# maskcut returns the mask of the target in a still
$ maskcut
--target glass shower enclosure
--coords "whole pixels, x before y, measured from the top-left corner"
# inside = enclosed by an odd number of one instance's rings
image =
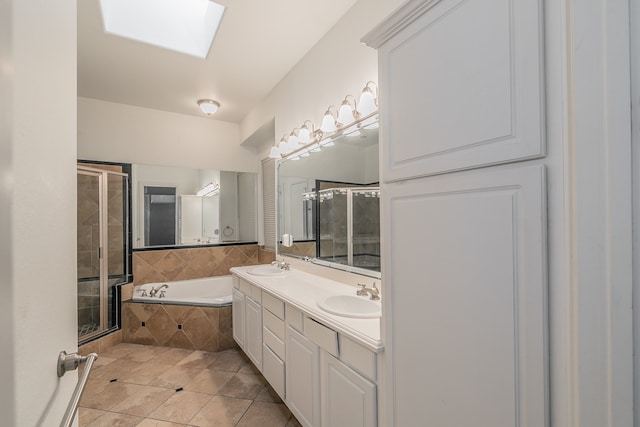
[[[317,192],[319,210],[318,259],[375,271],[380,271],[380,227],[379,204],[380,191],[378,187],[341,187],[321,190]]]
[[[118,326],[118,293],[116,285],[127,282],[129,275],[128,238],[129,210],[128,203],[129,179],[126,173],[94,167],[78,165],[77,174],[77,289],[78,315],[78,339],[81,344]]]

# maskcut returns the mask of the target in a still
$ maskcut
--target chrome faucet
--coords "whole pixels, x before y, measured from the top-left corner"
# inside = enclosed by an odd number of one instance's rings
[[[168,286],[167,284],[163,284],[157,288],[152,287],[151,291],[149,292],[149,296],[151,297],[155,297],[155,296],[160,290],[164,288],[168,288]],[[163,290],[162,296],[164,296],[164,292]]]
[[[356,294],[359,296],[363,296],[370,295],[370,300],[380,300],[380,292],[376,285],[374,281],[372,288],[367,288],[365,284],[359,284],[357,285],[361,287],[361,289],[357,290]]]
[[[277,261],[277,260],[272,262],[271,265],[283,270],[290,270],[290,264],[285,261],[283,258],[281,261]]]

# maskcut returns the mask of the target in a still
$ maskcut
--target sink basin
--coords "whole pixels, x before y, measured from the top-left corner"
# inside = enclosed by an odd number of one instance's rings
[[[277,267],[273,266],[262,266],[260,267],[256,267],[249,270],[248,269],[248,273],[255,276],[275,276],[284,275],[285,271]]]
[[[381,305],[379,301],[373,301],[363,297],[348,295],[333,295],[317,302],[317,304],[322,310],[339,316],[355,318],[377,318],[381,317]]]

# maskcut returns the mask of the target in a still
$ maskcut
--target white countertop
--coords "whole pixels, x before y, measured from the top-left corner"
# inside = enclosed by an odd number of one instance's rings
[[[317,307],[317,301],[333,295],[355,295],[357,288],[313,274],[298,270],[294,268],[278,276],[257,276],[249,274],[248,271],[259,266],[231,267],[231,272],[254,285],[259,287],[317,320],[375,352],[383,352],[383,345],[380,338],[380,318],[368,319],[351,318],[331,314]]]

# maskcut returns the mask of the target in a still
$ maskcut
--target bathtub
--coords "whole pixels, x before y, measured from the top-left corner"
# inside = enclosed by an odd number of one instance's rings
[[[134,286],[133,299],[134,303],[135,302],[205,306],[212,307],[218,307],[231,305],[232,301],[232,296],[233,280],[231,275],[226,276],[219,276],[196,279],[166,282],[150,283]],[[167,285],[161,289],[165,292],[161,298],[161,292],[157,292],[155,296],[150,296],[152,289],[158,289],[164,285]]]

